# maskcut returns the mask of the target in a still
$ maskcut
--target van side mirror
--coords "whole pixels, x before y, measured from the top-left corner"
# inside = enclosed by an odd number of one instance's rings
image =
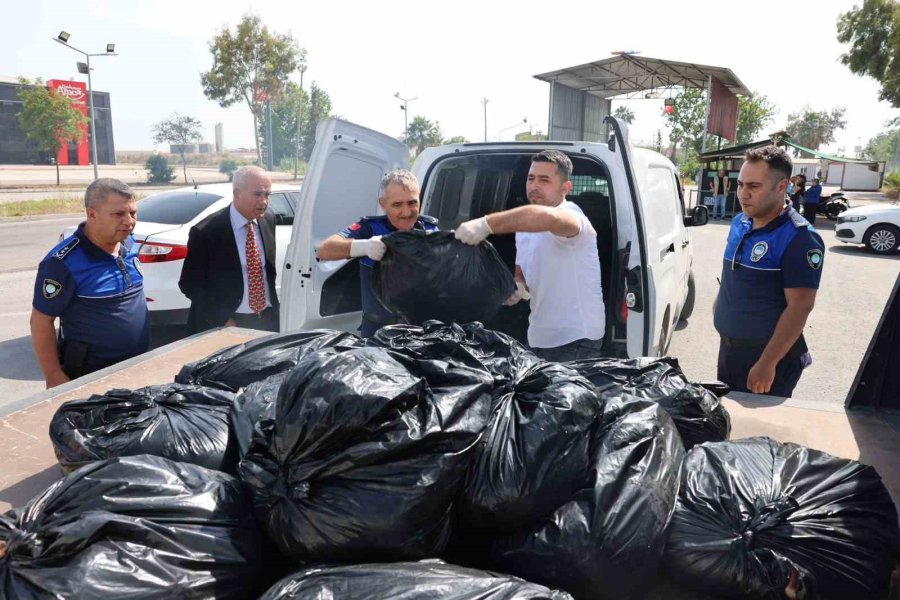
[[[693,207],[690,214],[684,217],[685,225],[689,227],[706,225],[709,220],[709,213],[708,208],[704,205],[698,205]]]

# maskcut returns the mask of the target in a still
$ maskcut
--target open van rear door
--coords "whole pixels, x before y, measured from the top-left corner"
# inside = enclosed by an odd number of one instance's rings
[[[287,250],[283,272],[281,303],[281,331],[326,328],[355,332],[360,322],[359,266],[356,260],[319,261],[314,250],[328,237],[343,230],[362,216],[380,214],[378,202],[380,180],[385,173],[396,168],[407,168],[409,161],[409,150],[401,141],[339,119],[326,119],[319,124],[316,131],[316,142],[304,181],[295,215],[290,245]]]
[[[637,248],[632,246],[626,270],[626,304],[628,308],[627,327],[627,352],[629,357],[650,356],[654,337],[655,290],[652,284],[652,276],[648,259],[647,227],[643,204],[633,162],[633,155],[626,125],[618,119],[608,116],[603,121],[609,125],[614,137],[609,146],[611,151],[620,158],[626,181],[624,187],[629,195],[633,231],[634,235],[628,237],[637,241]],[[619,184],[618,189],[622,190],[623,186]]]

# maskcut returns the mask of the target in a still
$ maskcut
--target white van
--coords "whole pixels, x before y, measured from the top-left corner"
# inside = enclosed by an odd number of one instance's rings
[[[438,218],[440,229],[451,230],[463,221],[494,212],[526,204],[525,184],[532,154],[547,148],[563,151],[573,160],[573,189],[567,198],[580,206],[597,231],[604,297],[607,322],[605,348],[607,355],[632,357],[665,354],[677,321],[688,317],[693,309],[694,291],[690,226],[708,222],[707,207],[699,206],[686,216],[681,185],[674,165],[659,153],[631,147],[624,122],[608,118],[613,133],[608,144],[581,142],[512,142],[456,144],[427,149],[416,159],[413,169],[421,184],[422,213]],[[379,214],[378,197],[381,176],[387,171],[409,165],[409,150],[401,141],[335,118],[319,123],[315,146],[296,210],[291,242],[283,267],[281,331],[321,328],[356,331],[361,319],[358,267],[356,261],[318,261],[315,251],[318,245],[362,216]],[[514,307],[503,307],[495,320],[485,325],[523,339],[527,330],[528,304],[523,301]],[[512,272],[515,258],[514,235],[496,235],[489,238]]]

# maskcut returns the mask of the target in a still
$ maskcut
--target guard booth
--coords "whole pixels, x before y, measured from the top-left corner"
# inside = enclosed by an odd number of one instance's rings
[[[694,88],[707,90],[707,132],[734,141],[737,120],[738,96],[748,96],[750,92],[731,70],[726,68],[638,56],[636,52],[613,52],[614,57],[533,76],[550,84],[548,134],[551,141],[575,141],[606,142],[610,136],[603,119],[610,114],[611,99],[658,99],[662,110],[662,100],[683,89]]]

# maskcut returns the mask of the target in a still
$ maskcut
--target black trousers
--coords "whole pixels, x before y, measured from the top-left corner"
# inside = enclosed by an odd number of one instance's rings
[[[270,306],[257,315],[250,313],[249,314],[237,313],[233,315],[235,322],[239,327],[255,329],[267,331],[278,332],[280,327],[278,310]]]
[[[803,216],[810,224],[814,225],[816,220],[818,209],[818,203],[804,203],[803,206]]]
[[[747,380],[749,372],[761,355],[765,347],[727,347],[724,343],[720,343],[718,357],[717,378],[728,385],[733,391],[749,393],[747,386]],[[800,378],[803,368],[801,356],[789,354],[777,364],[775,377],[768,395],[790,398]]]

